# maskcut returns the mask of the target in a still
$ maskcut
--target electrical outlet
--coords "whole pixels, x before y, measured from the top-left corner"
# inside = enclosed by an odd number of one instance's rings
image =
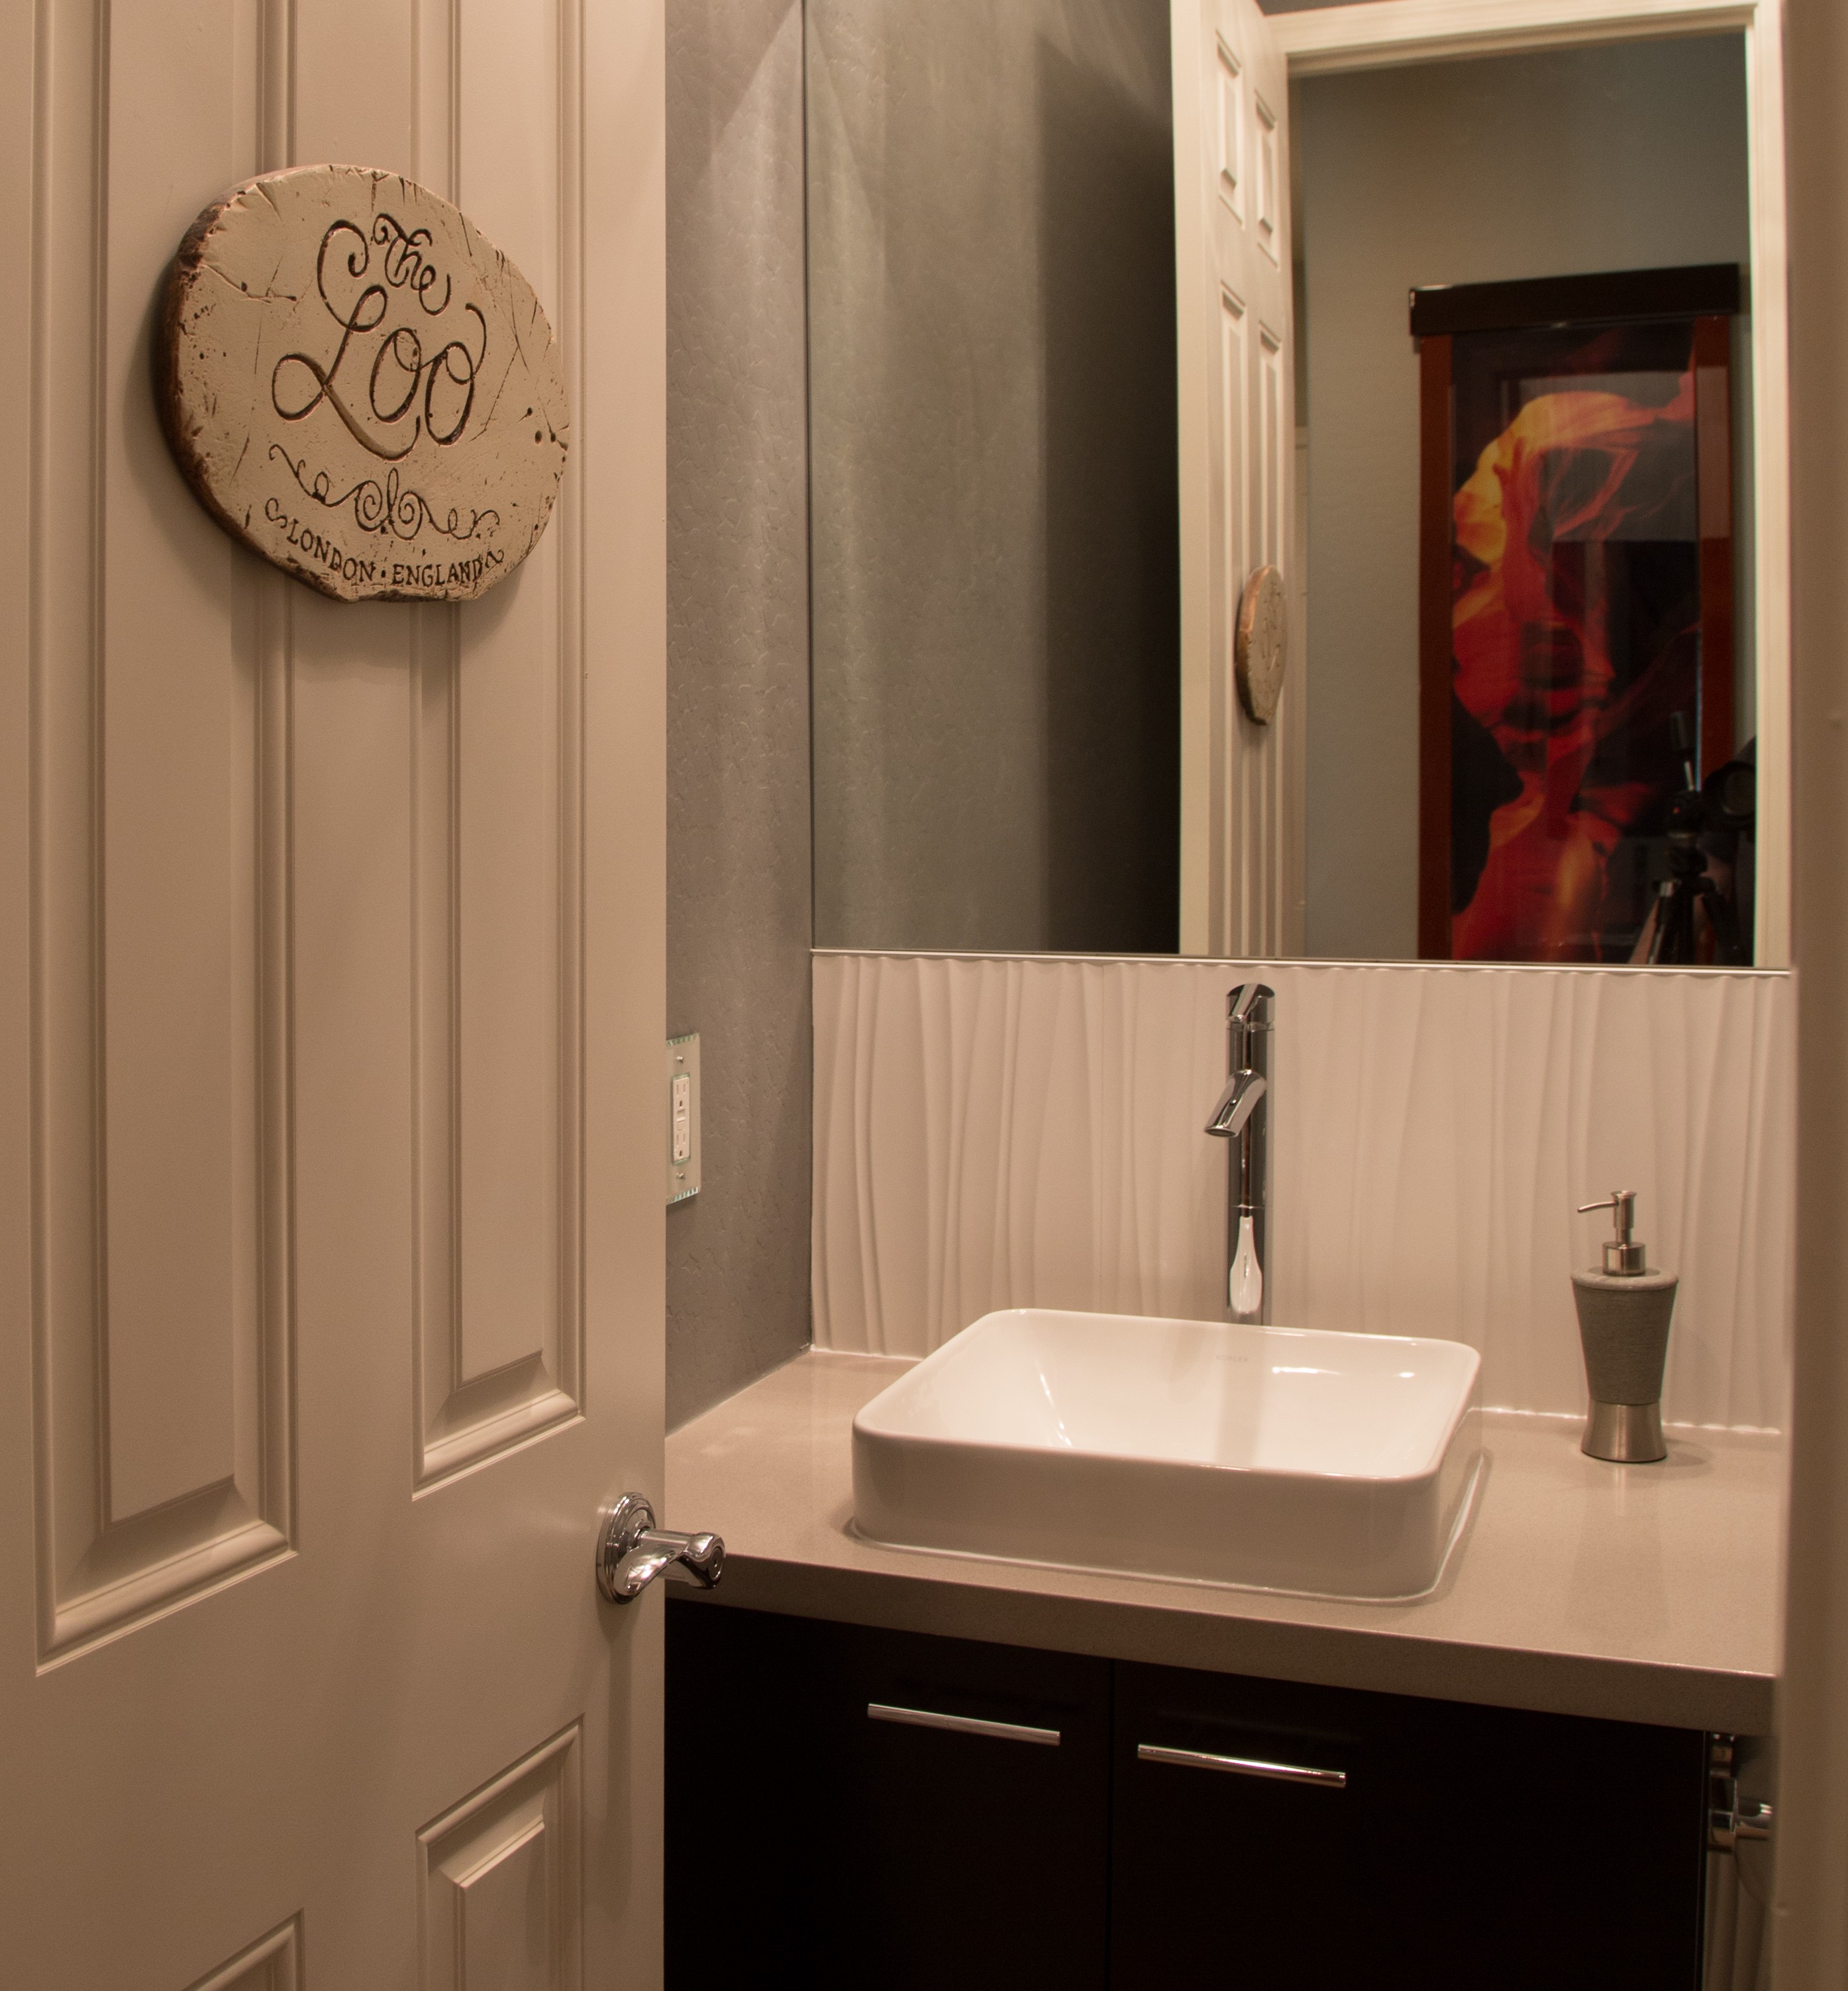
[[[666,1044],[668,1107],[666,1200],[670,1205],[698,1194],[701,1186],[699,1036],[695,1033],[671,1038]]]

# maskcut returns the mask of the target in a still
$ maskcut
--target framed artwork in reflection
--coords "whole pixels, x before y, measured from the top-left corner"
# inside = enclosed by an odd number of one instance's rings
[[[1733,962],[1751,958],[1751,742],[1739,722],[1734,621],[1733,345],[1741,287],[1736,265],[1414,290],[1411,317],[1421,371],[1419,942],[1423,958],[1559,962]]]

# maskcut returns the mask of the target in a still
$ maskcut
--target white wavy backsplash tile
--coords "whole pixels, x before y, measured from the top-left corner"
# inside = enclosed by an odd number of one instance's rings
[[[1664,1404],[1673,1420],[1771,1427],[1785,1418],[1792,1171],[1792,985],[1783,975],[1393,966],[823,955],[815,959],[814,1327],[818,1346],[921,1355],[992,1308],[1030,1305],[1217,1318],[1223,1288],[1226,1147],[1200,1131],[1224,1077],[1226,989],[1259,975],[1278,990],[1273,1114],[1274,1318],[1294,1325],[1455,1337],[1482,1351],[1485,1401],[1531,1411],[1578,1411],[1585,1394],[1568,1273],[1596,1262],[1605,1220],[1572,1207],[1616,1186],[1637,1188],[1652,1259],[1682,1275]]]

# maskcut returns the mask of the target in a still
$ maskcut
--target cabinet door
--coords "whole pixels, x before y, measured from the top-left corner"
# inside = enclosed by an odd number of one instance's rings
[[[839,1737],[829,1734],[823,1680],[837,1626],[669,1597],[666,1610],[665,1776],[665,1981],[669,1991],[740,1991],[740,1986],[804,1987],[823,1982],[831,1887],[823,1853],[831,1807],[839,1803]]]
[[[857,1629],[675,1599],[668,1609],[666,1924],[669,1991],[841,1984],[893,1991],[1052,1985],[1079,1991],[1105,1982],[1110,1669],[1108,1662],[923,1635]]]
[[[1111,1942],[1113,1991],[1184,1985],[1322,1986],[1406,1983],[1424,1991],[1557,1991],[1560,1985],[1622,1986],[1625,1991],[1693,1991],[1699,1981],[1703,1864],[1704,1738],[1686,1731],[1126,1665],[1117,1668]],[[1283,1778],[1240,1764],[1341,1774],[1343,1782]]]
[[[845,1631],[831,1690],[846,1742],[838,1853],[849,1948],[836,1979],[897,1991],[1047,1985],[1074,1991],[1105,1983],[1108,1836],[1109,1664],[1102,1660],[915,1635]]]
[[[1353,1698],[1312,1688],[1132,1665],[1116,1668],[1111,1991],[1162,1991],[1194,1984],[1313,1990],[1365,1982],[1356,1969],[1366,1953],[1352,1907],[1368,1880],[1366,1854],[1390,1825]]]
[[[1377,1751],[1393,1809],[1391,1833],[1369,1853],[1383,1897],[1377,1926],[1394,1953],[1417,1959],[1420,1986],[1474,1991],[1490,1980],[1502,1991],[1558,1991],[1560,1986],[1622,1986],[1623,1991],[1693,1991],[1700,1982],[1706,1832],[1705,1737],[1690,1731],[1379,1696],[1378,1720],[1390,1731]]]

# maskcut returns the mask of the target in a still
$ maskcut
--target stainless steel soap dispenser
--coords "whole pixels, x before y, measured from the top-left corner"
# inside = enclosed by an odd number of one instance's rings
[[[1602,1269],[1572,1275],[1591,1404],[1581,1449],[1592,1458],[1621,1463],[1656,1462],[1666,1458],[1660,1404],[1669,1332],[1678,1282],[1676,1275],[1647,1269],[1645,1246],[1633,1236],[1636,1192],[1616,1189],[1608,1198],[1579,1207],[1581,1213],[1608,1208],[1613,1213],[1614,1236],[1604,1244]]]

